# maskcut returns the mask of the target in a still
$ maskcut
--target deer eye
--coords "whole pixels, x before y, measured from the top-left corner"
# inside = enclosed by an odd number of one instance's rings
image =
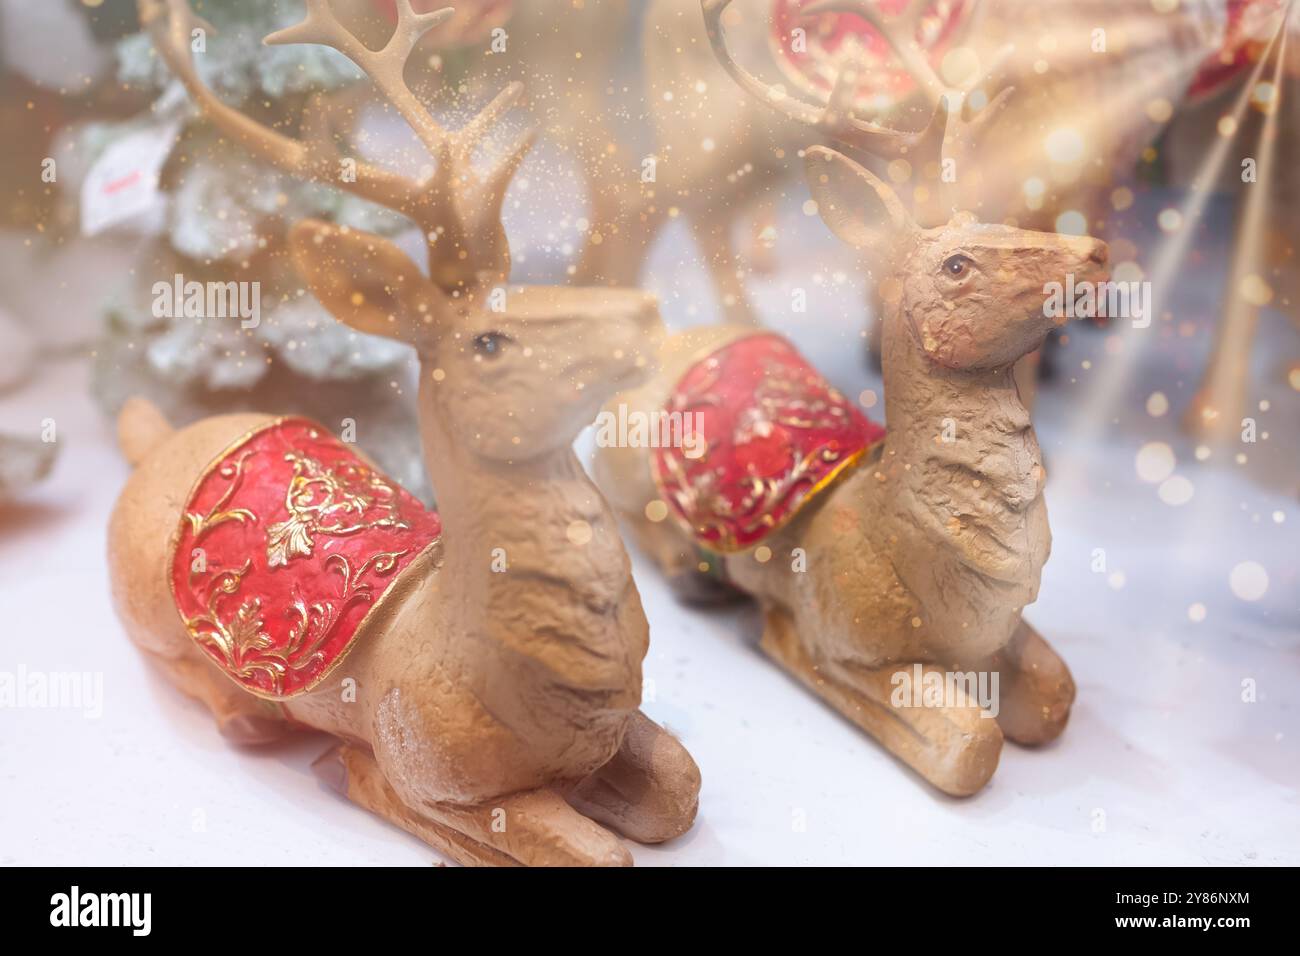
[[[489,359],[498,357],[512,340],[509,336],[498,332],[487,332],[479,335],[473,340],[473,346],[476,357]]]
[[[944,273],[953,278],[959,278],[964,275],[972,264],[972,260],[966,256],[958,254],[948,257],[944,262],[942,266]]]

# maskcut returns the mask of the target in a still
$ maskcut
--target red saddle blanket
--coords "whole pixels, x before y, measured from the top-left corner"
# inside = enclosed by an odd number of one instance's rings
[[[905,97],[915,90],[915,80],[897,62],[885,37],[855,12],[826,12],[810,18],[805,11],[821,0],[770,0],[769,48],[784,76],[798,88],[821,97],[829,96],[845,66],[857,66],[859,78],[854,94],[855,106],[870,114],[880,111],[879,96]],[[906,37],[937,69],[953,46],[962,27],[969,21],[974,3],[969,0],[937,0],[927,5],[925,20],[913,36]],[[913,0],[871,0],[887,19],[905,12]]]
[[[242,437],[206,468],[189,494],[172,546],[171,583],[177,609],[192,640],[240,686],[264,698],[287,699],[312,689],[338,665],[351,648],[366,616],[379,604],[401,571],[441,536],[440,518],[389,478],[372,468],[320,425],[302,418],[277,419]]]
[[[692,531],[698,544],[716,553],[748,550],[791,519],[808,502],[885,435],[885,430],[867,418],[835,389],[783,338],[774,334],[756,334],[732,341],[690,367],[674,388],[664,409],[671,421],[681,421],[681,442],[652,449],[652,470],[660,494],[671,512]]]

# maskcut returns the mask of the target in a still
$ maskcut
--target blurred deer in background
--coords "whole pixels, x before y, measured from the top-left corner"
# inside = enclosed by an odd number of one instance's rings
[[[744,215],[752,214],[751,255],[770,242],[774,210],[785,181],[798,174],[798,151],[809,143],[806,131],[747,95],[731,81],[710,48],[701,22],[699,0],[650,0],[642,38],[646,106],[653,129],[656,154],[656,196],[659,207],[677,208],[689,227],[710,276],[725,323],[758,326],[761,322],[746,292],[745,265],[734,246],[733,233]],[[738,46],[752,56],[766,55],[769,29],[766,4],[759,16],[737,17],[732,25]]]
[[[687,447],[698,451],[601,448],[597,461],[598,480],[641,544],[687,598],[709,598],[720,580],[759,601],[767,620],[761,645],[767,654],[942,791],[963,796],[980,790],[995,770],[1004,737],[1030,745],[1051,740],[1064,729],[1075,691],[1067,666],[1020,615],[1035,598],[1051,542],[1041,493],[1046,478],[1032,424],[1012,376],[1012,367],[1066,320],[1044,305],[1047,282],[1104,280],[1108,251],[1100,241],[982,223],[966,212],[930,228],[918,225],[890,186],[839,152],[816,146],[806,151],[807,178],[822,217],[836,235],[868,257],[882,290],[886,434],[866,420],[778,337],[736,325],[689,330],[670,339],[656,380],[613,401],[640,415],[695,413],[704,416]],[[1011,92],[999,91],[982,111],[965,111],[960,92],[945,88],[922,131],[914,133],[854,118],[835,95],[824,110],[797,115],[832,140],[882,156],[910,156],[916,166],[939,162],[943,144],[971,144]],[[971,688],[930,707],[897,698],[900,674],[928,681],[968,669],[1001,679],[995,701],[977,701]],[[706,0],[705,11],[714,30],[725,0]],[[766,100],[767,92],[741,71],[740,83]]]
[[[480,61],[483,67],[496,66],[499,71],[511,70],[530,85],[530,112],[540,117],[543,135],[574,155],[587,188],[587,225],[572,281],[582,285],[638,285],[646,255],[666,212],[656,204],[654,182],[643,182],[642,155],[620,122],[641,117],[639,90],[629,84],[626,59],[638,13],[632,0],[530,0],[518,3],[508,26],[511,39],[506,52]]]
[[[209,707],[225,735],[243,744],[270,741],[301,725],[332,733],[341,743],[317,763],[322,775],[353,800],[465,864],[627,864],[632,858],[613,830],[645,843],[666,840],[689,829],[695,814],[700,775],[683,747],[638,710],[648,627],[613,515],[573,454],[572,441],[610,394],[640,380],[662,331],[653,299],[633,289],[506,287],[511,254],[499,216],[507,186],[532,139],[526,135],[485,175],[473,168],[470,155],[522,91],[511,84],[457,132],[436,123],[402,78],[408,56],[421,35],[447,20],[450,10],[418,15],[402,0],[394,33],[379,50],[365,46],[335,18],[327,0],[308,0],[306,20],[267,38],[269,44],[314,43],[336,48],[358,64],[415,133],[435,164],[419,181],[364,162],[343,179],[328,137],[299,142],[225,106],[202,84],[191,60],[191,34],[204,26],[184,0],[140,0],[141,17],[160,54],[211,122],[236,143],[281,170],[346,190],[410,217],[427,239],[428,275],[385,238],[308,219],[291,229],[290,253],[306,284],[341,323],[414,346],[421,363],[418,402],[425,457],[441,510],[432,514],[314,423],[254,414],[219,416],[174,432],[151,405],[135,400],[118,423],[124,452],[136,467],[113,513],[109,542],[114,601],[132,639],[180,688]]]
[[[903,192],[920,224],[940,224],[956,209],[976,210],[981,218],[1046,231],[1113,232],[1111,223],[1133,201],[1130,190],[1115,191],[1210,72],[1222,71],[1224,51],[1241,49],[1240,20],[1254,13],[1250,34],[1271,36],[1282,14],[1276,0],[1222,4],[1189,0],[1160,9],[1118,0],[1048,3],[1034,0],[760,0],[746,5],[706,0],[704,22],[690,15],[695,0],[653,0],[645,36],[649,104],[661,142],[660,202],[683,207],[714,277],[727,321],[757,324],[744,290],[745,265],[730,244],[736,216],[783,194],[783,179],[802,148],[825,137],[809,137],[805,127],[836,94],[840,110],[918,131],[932,111],[938,91],[953,83],[963,89],[963,109],[985,106],[991,90],[1013,85],[1018,91],[978,141],[957,139],[944,145],[944,163],[919,164],[906,153],[879,160],[857,152]],[[1249,345],[1248,323],[1230,322],[1235,296],[1229,295],[1220,329],[1228,347],[1216,350],[1206,381],[1228,382],[1208,404],[1241,405],[1223,395],[1243,392],[1241,352]],[[781,82],[763,80],[746,63],[775,63]],[[731,49],[707,49],[725,26]],[[1025,399],[1032,402],[1034,376],[1019,375]],[[1238,64],[1227,80],[1239,85],[1251,71]],[[885,309],[873,287],[871,313],[879,317]],[[729,92],[721,81],[724,69],[740,84]],[[873,349],[879,354],[881,326],[872,323]],[[1227,412],[1216,424],[1237,421]]]
[[[987,0],[981,3],[951,4],[960,20],[960,46],[947,45],[941,69],[959,75],[982,63],[995,63],[995,82],[1015,83],[1017,93],[974,155],[945,151],[956,167],[952,183],[946,187],[924,170],[919,191],[941,202],[932,212],[916,202],[922,221],[940,221],[950,208],[973,209],[985,217],[1037,229],[1124,235],[1113,223],[1124,218],[1135,197],[1122,185],[1144,156],[1170,169],[1194,163],[1194,171],[1181,177],[1190,210],[1217,184],[1213,142],[1245,123],[1247,100],[1264,114],[1278,114],[1288,11],[1280,0],[1186,0],[1160,8],[1103,0],[1064,4]],[[1200,387],[1185,418],[1190,431],[1203,438],[1236,438],[1245,406],[1257,306],[1240,288],[1263,290],[1295,316],[1298,308],[1285,294],[1295,243],[1284,213],[1275,218],[1278,242],[1268,235],[1266,207],[1290,208],[1295,176],[1261,170],[1258,189],[1244,191],[1239,180],[1231,191],[1239,195],[1226,293],[1208,317],[1216,339]],[[888,19],[871,0],[828,0],[805,9],[837,12],[839,17],[815,21],[825,30],[856,20],[877,32],[914,75],[918,89],[934,89],[937,76],[924,56],[905,56],[898,39],[925,35],[924,12],[935,13],[943,4],[913,3],[900,18]],[[1220,163],[1240,180],[1240,155],[1256,155],[1264,168],[1273,154],[1284,154],[1285,123],[1265,118],[1261,137],[1239,136]],[[1190,149],[1169,135],[1171,125],[1184,129],[1199,114],[1202,146]],[[1207,93],[1215,87],[1230,128],[1199,108]],[[1278,92],[1262,99],[1253,92],[1260,80]],[[1123,268],[1128,280],[1143,274],[1132,261]],[[1025,374],[1019,379],[1028,396],[1036,376]],[[1125,316],[1148,324],[1159,316]],[[1161,256],[1143,255],[1149,267]]]
[[[456,72],[473,90],[508,81],[524,81],[527,85],[527,108],[538,123],[541,138],[572,157],[586,189],[588,223],[571,277],[577,285],[635,285],[662,213],[654,203],[653,183],[642,183],[641,157],[634,154],[626,130],[618,130],[618,121],[639,114],[636,92],[619,73],[626,65],[626,50],[636,18],[635,4],[628,0],[575,3],[570,0],[473,0],[458,5],[455,17],[421,43],[421,50],[431,53],[440,70]],[[363,35],[381,43],[383,28],[372,19]],[[433,10],[441,0],[414,0],[414,10]],[[394,0],[364,0],[384,8],[392,20]]]
[[[705,30],[718,61],[753,100],[806,127],[826,123],[822,113],[868,128],[872,123],[858,118],[868,104],[880,120],[915,129],[913,137],[889,152],[874,151],[860,136],[847,142],[859,159],[884,160],[889,180],[905,189],[919,223],[942,223],[957,210],[971,210],[984,219],[1044,231],[1088,231],[1091,224],[1104,220],[1115,169],[1129,169],[1160,126],[1141,110],[1150,101],[1174,96],[1195,69],[1187,50],[1202,51],[1203,24],[1197,18],[1137,19],[1121,0],[1100,0],[1067,6],[1017,1],[913,0],[886,3],[857,0],[776,3],[782,25],[799,24],[811,39],[825,33],[839,41],[822,55],[816,83],[805,78],[801,90],[822,100],[815,106],[750,72],[721,40],[731,0],[703,0]],[[945,90],[950,90],[962,121],[954,129],[917,127],[933,114]],[[1097,53],[1096,28],[1115,23],[1116,44],[1125,43],[1124,56]],[[792,78],[791,36],[774,33],[769,48]],[[942,153],[920,162],[915,148],[927,135],[944,137]],[[1031,358],[1018,377],[1026,402],[1032,405],[1035,380]],[[879,287],[871,286],[872,315],[884,314]],[[875,39],[884,49],[866,59],[867,40]],[[880,70],[863,66],[891,54],[895,63],[879,60]],[[871,326],[877,353],[882,324]],[[1054,51],[1051,64],[1043,55],[1047,47]],[[1003,89],[997,102],[989,94]]]

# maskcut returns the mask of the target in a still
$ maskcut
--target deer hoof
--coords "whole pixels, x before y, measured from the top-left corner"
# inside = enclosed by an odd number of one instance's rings
[[[341,746],[334,746],[326,751],[311,764],[312,769],[319,780],[340,794],[346,796],[348,791],[348,775]]]
[[[943,755],[933,766],[918,768],[934,786],[951,796],[966,797],[976,794],[988,783],[997,768],[1004,738],[995,720],[987,720],[972,732],[965,734],[961,744],[951,752]]]
[[[1021,746],[1038,746],[1047,744],[1059,737],[1066,727],[1075,695],[1075,685],[1067,671],[1057,685],[1034,700],[1021,713],[1014,710],[1004,718],[999,714],[999,722],[1006,738]],[[1029,713],[1029,707],[1036,709]]]
[[[1043,638],[1025,624],[1030,639],[1024,641],[1009,686],[1009,693],[1004,693],[997,720],[1006,738],[1022,746],[1044,745],[1056,739],[1065,729],[1076,694],[1076,687],[1067,665]]]
[[[256,715],[238,714],[219,724],[219,731],[228,741],[241,746],[257,746],[275,742],[283,738],[286,732],[286,725],[284,721]]]

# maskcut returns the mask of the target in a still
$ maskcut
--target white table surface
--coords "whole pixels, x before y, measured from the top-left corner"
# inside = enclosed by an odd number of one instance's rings
[[[639,864],[1300,864],[1300,566],[1297,450],[1300,398],[1282,383],[1280,361],[1297,355],[1296,333],[1276,315],[1262,325],[1253,403],[1267,396],[1271,408],[1256,413],[1269,439],[1249,448],[1244,466],[1222,453],[1198,463],[1175,421],[1203,362],[1219,279],[1194,277],[1176,292],[1175,317],[1201,323],[1193,338],[1120,330],[1118,349],[1100,331],[1079,331],[1062,359],[1063,378],[1044,393],[1037,417],[1050,475],[1047,495],[1055,543],[1038,602],[1026,614],[1069,662],[1078,684],[1078,701],[1063,739],[1037,752],[1007,745],[991,785],[970,800],[939,795],[757,653],[758,621],[751,611],[703,613],[678,606],[644,559],[634,565],[651,625],[646,712],[681,736],[704,772],[700,816],[692,832],[666,847],[633,847]],[[131,647],[111,609],[105,570],[106,518],[127,472],[107,423],[87,396],[88,362],[69,357],[49,364],[31,386],[0,399],[0,429],[35,434],[42,418],[56,418],[62,455],[52,478],[0,514],[0,671],[89,671],[103,674],[103,716],[25,708],[0,710],[0,864],[431,864],[439,856],[415,839],[354,807],[316,780],[309,764],[329,743],[315,734],[264,751],[239,750],[224,743],[206,712],[177,692]],[[862,359],[861,287],[834,274],[854,266],[821,232],[811,232],[803,257],[754,286],[773,324],[788,332],[848,395],[879,384]],[[680,232],[662,240],[649,273],[674,324],[709,318],[703,276]],[[1152,440],[1168,441],[1196,491],[1190,503],[1171,508],[1134,471],[1137,448]],[[1262,600],[1243,602],[1229,588],[1229,571],[1243,559],[1263,564],[1271,583]],[[779,307],[799,281],[810,281],[810,315],[782,317]],[[1146,413],[1147,394],[1165,391],[1175,410],[1160,419]],[[1094,574],[1089,565],[1095,547],[1107,550],[1108,574]],[[1242,680],[1256,681],[1257,701],[1242,701]],[[1188,620],[1195,601],[1207,608],[1203,623]]]

